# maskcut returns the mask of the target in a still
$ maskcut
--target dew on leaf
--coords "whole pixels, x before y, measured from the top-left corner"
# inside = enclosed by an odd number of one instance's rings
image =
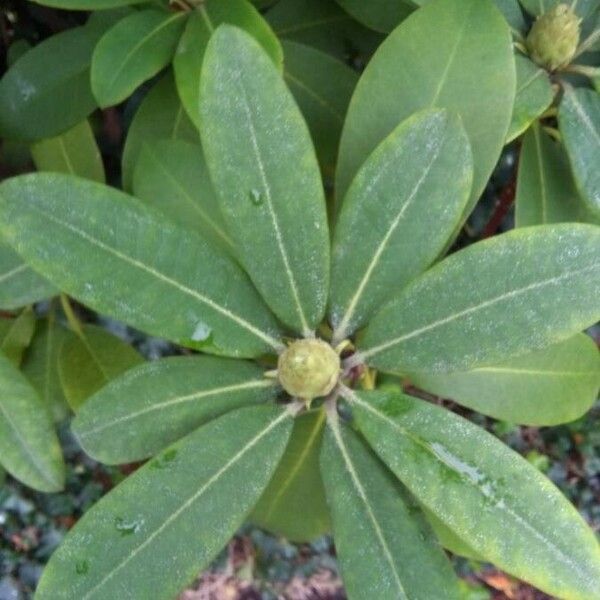
[[[168,467],[175,459],[177,455],[178,451],[173,448],[167,450],[161,455],[156,458],[151,464],[151,468],[158,469],[164,469]]]
[[[76,563],[75,568],[77,574],[80,575],[84,575],[88,573],[89,569],[89,561],[87,560],[81,560]]]
[[[211,327],[201,321],[197,323],[191,338],[194,342],[203,342],[208,340],[211,335],[212,331]]]
[[[263,195],[260,191],[256,189],[252,189],[249,193],[249,197],[252,203],[257,206],[262,204],[263,200]]]
[[[121,517],[117,517],[115,520],[115,528],[120,532],[122,536],[127,536],[133,534],[138,533],[141,528],[143,524],[143,520],[132,520],[128,521]]]

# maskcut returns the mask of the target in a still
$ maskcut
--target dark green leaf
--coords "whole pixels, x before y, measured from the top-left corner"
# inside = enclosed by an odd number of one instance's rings
[[[370,597],[383,600],[443,598],[447,600],[458,600],[457,582],[447,559],[419,510],[409,499],[398,483],[355,433],[331,419],[325,435],[321,455],[321,467],[332,516],[335,542],[348,600],[363,600]]]
[[[132,369],[102,389],[86,402],[72,424],[73,431],[88,454],[101,462],[114,464],[138,461],[153,455],[206,422],[234,409],[274,399],[277,389],[274,381],[264,378],[262,369],[250,363],[210,357],[173,357],[154,362],[149,362]]]
[[[353,54],[358,53],[368,56],[374,51],[383,39],[382,35],[366,28],[353,20],[351,16],[339,7],[334,0],[279,0],[272,9],[268,11],[266,17],[277,35],[282,39],[292,40],[318,49],[334,55],[341,60],[347,61],[349,52]]]
[[[256,41],[240,29],[222,24],[213,35],[206,51],[201,84],[201,135],[208,165],[229,231],[239,250],[240,258],[254,283],[276,315],[293,329],[309,336],[323,316],[327,299],[329,260],[329,238],[324,196],[318,164],[307,127],[279,72]]]
[[[43,402],[51,411],[55,422],[59,422],[65,419],[70,413],[69,407],[61,386],[58,369],[58,354],[63,343],[73,334],[59,324],[53,318],[44,320],[38,326],[32,342],[28,349],[26,357],[22,367],[22,372],[32,384],[37,391]]]
[[[24,55],[9,69],[0,82],[0,135],[4,137],[30,141],[54,136],[72,127],[87,117],[97,107],[89,83],[91,54],[103,30],[93,27],[78,27],[55,35],[45,40]]]
[[[101,107],[112,106],[126,99],[140,84],[149,79],[170,63],[185,23],[186,12],[169,13],[161,10],[147,9],[132,14],[121,20],[102,37],[95,49],[92,57],[91,78],[92,89],[95,97]]]
[[[399,125],[373,152],[356,175],[344,201],[335,231],[332,254],[330,321],[335,328],[334,337],[339,341],[365,323],[382,304],[428,267],[441,253],[459,222],[470,193],[473,173],[473,162],[468,140],[459,118],[443,110],[427,110],[416,114]]]
[[[135,168],[141,150],[146,143],[150,143],[160,140],[173,140],[178,139],[198,143],[199,139],[198,132],[187,116],[177,94],[172,74],[170,72],[160,80],[146,96],[137,111],[128,131],[122,159],[122,170],[123,186],[125,190],[131,190]]]
[[[471,246],[452,255],[436,265],[406,288],[371,321],[359,345],[363,358],[381,370],[404,371],[448,372],[490,365],[498,361],[559,342],[592,325],[600,318],[600,228],[590,225],[560,224],[518,229]]]
[[[74,10],[100,10],[142,3],[147,0],[32,0],[36,3],[61,9]]]
[[[47,298],[56,294],[55,286],[30,269],[12,249],[1,241],[2,237],[0,235],[0,308],[7,309],[15,309]]]
[[[518,227],[550,223],[579,221],[586,222],[594,222],[594,218],[581,199],[575,186],[563,145],[555,140],[536,123],[532,127],[524,137],[520,156],[517,183],[515,221]]]
[[[528,129],[534,120],[540,116],[553,102],[554,93],[548,73],[523,55],[516,54],[515,59],[516,63],[517,83],[515,101],[513,109],[512,119],[507,136],[506,141],[510,142]]]
[[[53,138],[45,139],[33,144],[30,149],[36,168],[41,171],[59,172],[75,174],[88,179],[104,183],[105,179],[104,168],[101,155],[91,127],[88,121],[84,120],[69,130]]]
[[[166,221],[162,215],[117,190],[78,178],[59,174],[35,174],[6,180],[0,188],[0,230],[26,259],[68,293],[99,312],[110,315],[144,331],[189,346],[223,354],[246,357],[280,349],[275,322],[244,274],[230,259],[214,250],[195,234]]]
[[[370,0],[368,3],[363,0],[337,0],[338,3],[351,15],[358,21],[370,28],[380,32],[387,33],[391,31],[414,10],[414,5],[410,1],[398,0]]]
[[[309,542],[331,530],[329,513],[326,503],[324,488],[319,469],[319,455],[325,419],[325,411],[319,410],[305,413],[297,417],[290,441],[270,483],[250,516],[250,520],[259,526],[295,542]]]
[[[32,386],[10,361],[0,351],[0,460],[5,469],[28,486],[40,491],[49,492],[59,491],[64,485],[64,467],[60,447],[54,429],[49,409],[41,400]]]
[[[565,93],[560,106],[559,115],[559,125],[566,150],[573,170],[575,181],[584,201],[595,214],[600,215],[600,170],[598,166],[600,162],[600,96],[595,90],[568,88]]]
[[[190,119],[199,127],[200,126],[199,99],[200,73],[207,44],[214,30],[223,23],[234,25],[244,30],[255,38],[270,56],[277,67],[281,68],[283,57],[281,45],[269,26],[256,9],[246,0],[204,0],[199,6],[188,22],[184,33],[179,43],[173,64],[179,95]]]
[[[170,600],[210,562],[240,526],[270,479],[289,439],[292,423],[289,412],[273,407],[253,407],[233,412],[198,429],[132,475],[88,511],[53,555],[45,571],[36,593],[38,600],[75,600],[107,598],[127,598],[131,600]]]
[[[59,351],[58,358],[58,370],[63,391],[70,407],[76,412],[81,408],[87,398],[99,390],[109,382],[131,368],[139,364],[143,359],[131,346],[100,327],[86,324],[81,330],[81,335],[74,335],[65,340]]]
[[[496,418],[514,423],[542,426],[555,425],[577,419],[590,409],[597,397],[600,386],[600,356],[596,344],[586,335],[580,334],[561,343],[532,353],[467,372],[443,374],[420,373],[409,375],[411,382],[427,391],[453,400],[465,406]]]
[[[164,140],[144,144],[135,168],[133,182],[133,192],[136,196],[165,213],[174,221],[201,234],[207,240],[233,255],[235,250],[234,245],[226,230],[215,193],[206,166],[201,146],[179,140]]]
[[[465,216],[471,211],[498,159],[509,126],[515,93],[515,70],[510,30],[491,0],[435,0],[414,13],[395,30],[379,48],[362,76],[352,100],[342,136],[338,166],[336,197],[341,202],[357,170],[379,143],[403,120],[418,110],[433,107],[446,108],[460,115],[473,150],[475,175],[471,199],[465,210]]]
[[[24,352],[29,345],[33,336],[35,329],[35,316],[31,308],[27,308],[20,313],[15,319],[0,319],[0,352],[16,366],[20,366]]]
[[[600,588],[600,548],[594,534],[576,510],[550,481],[524,459],[486,431],[449,411],[420,400],[399,394],[349,392],[356,423],[381,458],[417,498],[478,553],[502,569],[557,597],[575,600],[590,600]]]
[[[284,78],[295,98],[308,124],[320,163],[326,174],[333,174],[335,167],[342,128],[349,102],[358,79],[358,74],[343,63],[320,51],[305,45],[286,40],[283,44],[285,59]]]

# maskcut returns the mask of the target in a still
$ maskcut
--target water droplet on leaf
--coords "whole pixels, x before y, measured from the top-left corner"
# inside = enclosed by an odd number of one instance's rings
[[[211,336],[212,330],[206,323],[202,322],[198,322],[194,331],[191,337],[192,340],[196,342],[202,342],[207,341],[210,336]]]
[[[263,196],[261,192],[260,191],[256,189],[252,189],[249,193],[249,197],[252,203],[257,206],[262,204],[263,200]]]
[[[89,569],[89,561],[87,560],[82,560],[77,562],[75,567],[77,575],[83,575],[88,573]]]
[[[117,517],[115,520],[115,528],[120,532],[122,536],[126,536],[137,533],[141,528],[143,524],[143,520],[133,520],[129,521],[124,519],[121,517]]]
[[[177,455],[178,451],[173,448],[167,450],[161,455],[156,458],[151,464],[151,468],[158,469],[164,469],[168,467],[175,459]]]

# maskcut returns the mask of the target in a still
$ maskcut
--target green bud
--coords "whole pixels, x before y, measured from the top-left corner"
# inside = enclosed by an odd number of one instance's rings
[[[569,64],[574,57],[579,43],[581,20],[568,4],[559,4],[539,17],[533,25],[527,38],[527,46],[531,56],[534,61],[548,70],[552,71]]]
[[[325,396],[333,390],[339,379],[341,363],[338,355],[328,343],[318,339],[304,339],[295,341],[289,345],[279,358],[278,365],[278,378],[283,388],[292,396],[306,401],[310,401],[315,398]]]

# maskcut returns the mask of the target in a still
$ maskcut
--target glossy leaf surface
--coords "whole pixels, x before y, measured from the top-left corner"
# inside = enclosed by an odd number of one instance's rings
[[[410,2],[406,2],[403,0],[372,0],[368,3],[361,0],[336,0],[351,16],[369,28],[385,33],[390,33],[400,22],[413,12],[415,6]]]
[[[64,466],[60,446],[53,428],[52,418],[49,409],[44,405],[31,385],[4,354],[0,352],[0,460],[5,469],[22,482],[37,490],[45,492],[57,492],[64,486]]]
[[[600,229],[590,225],[561,224],[519,229],[473,245],[450,256],[432,268],[406,288],[371,321],[358,345],[368,363],[383,370],[406,371],[448,372],[484,366],[561,341],[594,324],[600,316]]]
[[[38,600],[73,600],[127,597],[131,600],[170,600],[208,565],[242,523],[271,477],[290,435],[292,424],[289,414],[277,407],[253,407],[231,413],[199,429],[168,449],[113,490],[88,511],[52,556],[37,589]]]
[[[197,130],[187,116],[177,94],[173,77],[169,72],[147,94],[137,111],[129,128],[122,158],[122,170],[123,186],[125,190],[131,190],[135,167],[142,148],[146,143],[152,143],[159,140],[173,140],[178,139],[198,143],[199,139]]]
[[[382,459],[416,497],[476,551],[499,567],[553,595],[574,600],[586,600],[593,597],[600,585],[600,548],[593,533],[576,510],[550,481],[528,462],[489,433],[459,416],[431,404],[408,396],[376,392],[352,394],[353,414],[359,428]]]
[[[58,368],[62,387],[69,405],[76,412],[80,409],[88,397],[95,393],[109,382],[131,368],[139,364],[143,359],[133,347],[100,327],[92,325],[87,325],[82,328],[82,336],[72,335],[61,346],[58,357]]]
[[[49,408],[56,423],[65,419],[70,412],[69,406],[65,397],[60,381],[58,367],[58,357],[61,346],[73,333],[63,327],[53,319],[46,319],[37,326],[35,335],[28,349],[22,368],[23,373],[37,391],[45,406]]]
[[[325,421],[325,411],[319,410],[301,414],[296,418],[291,438],[273,477],[250,517],[250,521],[259,526],[295,542],[310,542],[331,530],[329,511],[326,503],[325,492],[319,469],[319,456]]]
[[[33,336],[35,329],[35,316],[31,308],[27,308],[20,313],[17,317],[10,319],[6,318],[0,319],[0,352],[16,366],[20,366],[24,352],[29,345]]]
[[[161,214],[149,209],[133,198],[111,188],[77,178],[55,174],[38,174],[14,178],[3,183],[0,189],[0,230],[30,262],[68,293],[99,312],[112,316],[142,330],[187,346],[235,356],[254,356],[279,348],[274,321],[245,275],[229,258],[218,253],[191,232],[167,222]]]
[[[520,156],[517,182],[515,222],[518,227],[550,223],[582,221],[583,222],[593,222],[593,216],[581,199],[573,180],[573,176],[562,144],[555,140],[538,125],[534,124],[524,137]]]
[[[9,69],[0,82],[0,136],[7,138],[31,141],[54,136],[67,130],[83,120],[95,109],[96,103],[91,91],[89,80],[92,51],[102,33],[101,28],[83,26],[74,28],[52,36],[42,42],[26,53]]]
[[[220,24],[227,23],[239,27],[255,38],[270,56],[277,67],[281,68],[283,57],[281,45],[267,23],[253,5],[246,0],[206,0],[200,4],[189,20],[177,48],[177,52],[173,63],[179,95],[190,119],[199,127],[200,126],[199,103],[200,76],[206,47],[213,32]]]
[[[362,75],[350,105],[342,137],[336,184],[338,204],[342,200],[356,172],[377,145],[403,120],[415,112],[430,107],[446,108],[459,114],[472,146],[475,171],[473,189],[465,214],[469,212],[479,196],[499,156],[510,122],[515,90],[515,71],[510,32],[505,20],[490,0],[436,0],[419,9],[399,26],[380,47]]]
[[[320,51],[305,45],[290,41],[284,41],[283,46],[285,56],[284,77],[308,124],[320,164],[327,174],[334,172],[342,128],[349,102],[358,79],[357,73],[340,61]]]
[[[0,237],[0,308],[7,309],[15,309],[55,295],[57,291],[53,284],[44,279],[27,265],[23,261],[9,246],[2,242]]]
[[[540,116],[552,103],[554,94],[548,73],[523,55],[515,54],[517,81],[516,93],[511,122],[507,136],[506,141],[510,142],[527,130],[534,120]]]
[[[600,386],[600,356],[596,344],[586,335],[580,334],[568,340],[530,354],[466,372],[442,374],[419,373],[408,376],[412,383],[427,391],[455,401],[479,412],[512,423],[540,426],[555,425],[577,419],[590,409],[597,397]]]
[[[567,153],[569,157],[576,184],[583,198],[588,206],[595,214],[600,215],[600,170],[598,166],[600,162],[600,95],[593,90],[568,88],[560,105],[559,116],[559,126]]]
[[[336,549],[343,576],[345,588],[349,600],[363,600],[368,597],[384,600],[411,599],[427,600],[433,598],[458,599],[456,580],[448,560],[417,507],[408,503],[406,495],[395,478],[352,430],[328,423],[321,455],[321,467],[326,488],[328,502],[331,508]]]
[[[277,389],[274,381],[264,378],[262,369],[250,363],[203,356],[205,357],[173,357],[143,364],[130,370],[99,391],[86,402],[72,424],[73,431],[87,453],[103,463],[112,464],[134,462],[152,456],[206,422],[234,409],[274,399]]]
[[[428,110],[419,113],[403,122],[378,146],[358,172],[346,196],[336,225],[332,253],[332,288],[329,312],[336,339],[341,340],[365,323],[382,304],[428,267],[441,253],[459,222],[470,193],[473,171],[473,163],[468,140],[458,118],[440,110]]]
[[[227,232],[207,169],[200,145],[178,140],[163,140],[144,144],[135,168],[133,182],[133,192],[135,196],[169,216],[172,220],[185,227],[192,229],[211,242],[233,255],[235,250],[233,242]]]
[[[241,259],[252,280],[276,315],[296,331],[308,334],[322,319],[327,299],[329,260],[329,238],[324,196],[318,164],[307,127],[279,72],[255,40],[242,31],[229,25],[222,25],[212,37],[206,52],[201,83],[201,135],[208,166],[228,229],[238,248]]]
[[[112,106],[126,99],[140,84],[149,79],[170,63],[175,51],[185,23],[185,12],[170,13],[162,10],[146,9],[129,15],[117,23],[101,38],[93,53],[91,71],[91,85],[95,97],[101,107]]]
[[[42,140],[33,144],[30,149],[36,168],[41,171],[71,173],[103,184],[105,180],[104,168],[101,155],[91,127],[88,121],[84,120],[67,131],[55,137]]]

